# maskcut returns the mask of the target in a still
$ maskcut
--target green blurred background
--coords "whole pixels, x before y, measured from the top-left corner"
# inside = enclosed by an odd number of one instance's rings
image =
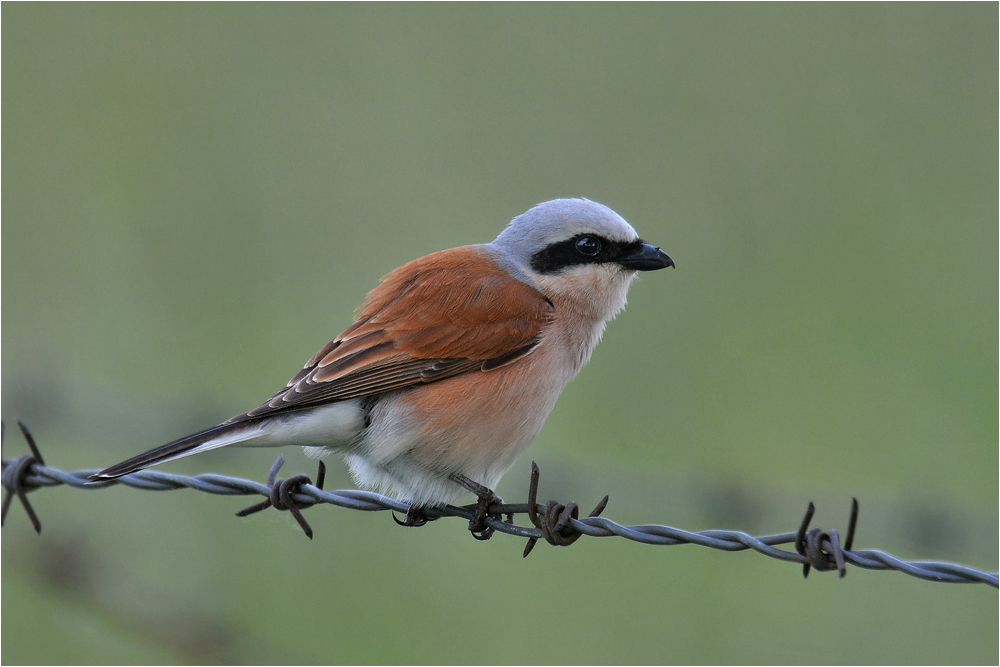
[[[788,5],[268,5],[2,4],[2,407],[4,421],[26,420],[50,464],[65,469],[101,467],[258,405],[349,322],[353,309],[384,272],[439,248],[491,240],[513,216],[548,198],[584,196],[611,206],[677,261],[678,270],[645,275],[582,375],[569,386],[536,443],[499,486],[501,496],[523,501],[531,458],[542,466],[542,496],[590,504],[609,492],[608,516],[622,522],[779,532],[795,528],[809,499],[818,501],[818,525],[844,529],[851,495],[862,502],[858,546],[998,569],[998,336],[998,13],[996,4]],[[11,663],[997,663],[998,594],[987,586],[951,586],[853,568],[845,580],[752,555],[584,538],[569,550],[540,546],[522,561],[523,540],[502,536],[476,543],[456,519],[404,531],[384,515],[323,508],[308,512],[317,539],[306,540],[286,512],[234,519],[244,500],[196,493],[53,489],[32,495],[45,529],[37,538],[16,506],[3,529],[2,661]],[[172,463],[164,469],[263,478],[277,451],[225,450]],[[312,472],[314,464],[290,448],[284,473]],[[7,457],[27,451],[14,428],[3,443]],[[334,460],[329,488],[351,486],[342,465]]]

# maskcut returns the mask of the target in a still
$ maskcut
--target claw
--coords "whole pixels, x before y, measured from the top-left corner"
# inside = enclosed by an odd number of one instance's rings
[[[423,513],[422,509],[412,504],[406,514],[403,520],[398,519],[393,511],[391,514],[393,519],[398,525],[406,527],[420,527],[434,519],[427,516]]]

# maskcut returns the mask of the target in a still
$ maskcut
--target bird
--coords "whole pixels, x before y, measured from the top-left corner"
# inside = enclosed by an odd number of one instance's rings
[[[406,525],[421,525],[420,509],[455,502],[473,492],[479,500],[471,531],[482,530],[486,508],[499,497],[492,490],[540,431],[564,388],[588,362],[609,321],[625,307],[628,288],[640,272],[675,267],[670,255],[642,240],[630,224],[608,207],[582,197],[547,201],[514,218],[492,242],[451,248],[416,259],[386,274],[358,308],[351,326],[320,349],[288,383],[262,405],[207,429],[173,441],[101,470],[92,479],[109,480],[175,459],[226,446],[303,446],[308,457],[321,457],[333,451],[342,454],[357,485],[410,502]]]

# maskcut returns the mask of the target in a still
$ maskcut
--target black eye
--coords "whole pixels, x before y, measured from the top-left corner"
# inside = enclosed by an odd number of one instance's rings
[[[600,239],[589,236],[582,236],[576,241],[575,246],[576,250],[581,254],[588,257],[593,257],[600,253],[602,249],[602,245]]]

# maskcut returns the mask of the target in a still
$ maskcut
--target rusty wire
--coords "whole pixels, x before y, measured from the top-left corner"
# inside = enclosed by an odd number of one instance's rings
[[[725,551],[752,550],[772,558],[802,564],[805,577],[811,571],[837,571],[843,578],[848,563],[869,570],[895,570],[923,580],[951,583],[982,583],[1000,589],[1000,575],[949,562],[937,561],[906,561],[876,549],[852,549],[858,514],[857,500],[853,501],[847,537],[842,546],[837,530],[808,529],[815,509],[811,502],[797,531],[757,537],[739,531],[725,530],[687,531],[663,525],[624,526],[600,515],[607,503],[606,496],[589,516],[581,519],[576,503],[561,504],[550,500],[545,506],[536,504],[539,470],[533,462],[528,504],[491,504],[484,523],[494,531],[529,539],[523,555],[527,556],[539,539],[558,546],[568,546],[584,535],[595,537],[620,537],[643,544],[666,545],[692,544]],[[146,470],[111,480],[91,481],[98,469],[69,472],[46,466],[29,431],[18,422],[33,454],[2,461],[2,482],[6,491],[2,507],[3,521],[14,496],[19,498],[37,533],[42,526],[27,497],[27,493],[40,488],[64,485],[91,491],[121,485],[144,490],[163,491],[189,488],[212,494],[238,496],[262,496],[265,500],[236,512],[240,517],[272,507],[291,512],[307,536],[312,539],[312,531],[301,511],[316,504],[329,504],[344,508],[365,511],[413,512],[409,504],[374,492],[352,489],[327,491],[322,488],[325,469],[321,462],[316,484],[303,473],[286,479],[276,478],[284,459],[280,455],[268,474],[267,483],[215,474],[189,476]],[[472,521],[477,505],[459,506],[447,505],[420,509],[421,523],[445,517],[457,517]],[[534,527],[515,525],[513,518],[517,514],[527,514]],[[776,548],[781,544],[794,544],[795,552]]]

